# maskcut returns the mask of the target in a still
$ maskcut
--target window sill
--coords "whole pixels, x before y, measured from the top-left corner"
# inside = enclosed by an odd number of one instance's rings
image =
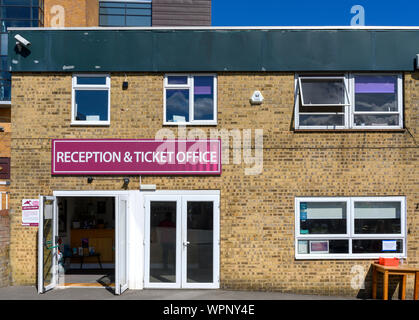
[[[407,255],[400,253],[399,254],[395,253],[396,254],[355,254],[351,255],[345,254],[331,254],[327,255],[323,254],[314,255],[314,254],[310,255],[306,255],[302,254],[295,256],[295,260],[301,261],[306,260],[377,260],[381,257],[392,258],[407,259]]]
[[[218,125],[217,122],[194,122],[190,123],[170,122],[166,122],[162,124],[164,125],[162,126],[216,126]]]
[[[93,122],[83,121],[78,121],[76,122],[71,122],[70,126],[110,126],[110,121]]]
[[[296,133],[302,133],[317,132],[332,133],[330,132],[349,133],[357,133],[364,132],[362,133],[371,132],[380,132],[399,133],[403,133],[407,132],[407,130],[403,128],[390,128],[386,129],[382,128],[361,128],[357,129],[294,129],[293,131]]]

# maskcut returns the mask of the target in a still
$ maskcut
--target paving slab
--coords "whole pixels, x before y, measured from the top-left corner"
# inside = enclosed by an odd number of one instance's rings
[[[0,288],[0,300],[357,300],[353,297],[333,296],[303,295],[275,292],[250,291],[216,290],[205,290],[171,289],[164,290],[156,289],[134,290],[129,290],[120,296],[114,295],[110,290],[103,288],[70,288],[56,289],[43,294],[38,294],[35,286],[10,286],[8,287]]]

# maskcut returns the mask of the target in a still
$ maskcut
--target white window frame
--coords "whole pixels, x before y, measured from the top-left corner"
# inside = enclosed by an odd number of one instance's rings
[[[351,87],[351,91],[353,104],[351,107],[350,127],[356,129],[399,129],[403,128],[403,78],[402,74],[396,73],[354,73],[349,75]],[[397,103],[398,111],[379,112],[375,111],[355,111],[355,76],[393,76],[397,76]],[[390,115],[395,114],[399,116],[399,126],[389,126],[391,125],[383,126],[359,126],[355,125],[354,117],[361,114],[370,115]]]
[[[300,260],[325,259],[377,259],[380,257],[388,257],[407,258],[406,211],[406,197],[402,196],[397,196],[393,197],[295,197],[295,259]],[[346,234],[300,234],[300,202],[347,202],[347,230]],[[359,201],[368,202],[400,202],[401,206],[400,218],[401,220],[401,234],[355,234],[354,229],[354,203]],[[298,251],[298,240],[348,240],[348,254],[330,254],[324,253],[300,254]],[[368,240],[366,239],[389,240],[402,240],[402,253],[385,252],[377,253],[352,253],[352,240]]]
[[[163,106],[163,124],[166,125],[217,125],[217,85],[217,74],[207,73],[174,73],[172,74],[166,74],[164,77],[164,83]],[[213,103],[214,120],[194,120],[194,76],[209,76],[213,77],[214,96],[213,99],[214,105]],[[181,122],[170,122],[166,121],[166,93],[167,89],[189,90],[189,121]],[[187,77],[187,84],[168,84],[168,77],[172,76],[180,76]]]
[[[344,73],[343,76],[338,73],[335,75],[323,76],[304,74],[305,75],[295,74],[294,84],[295,96],[294,110],[295,116],[295,130],[304,129],[345,129],[364,130],[397,129],[403,129],[403,75],[400,73],[392,73]],[[299,112],[300,102],[300,94],[303,102],[301,90],[301,79],[337,79],[344,78],[346,97],[345,104],[339,104],[335,105],[344,107],[344,126],[303,126],[299,124],[300,114],[306,114]],[[398,77],[397,86],[397,91],[398,95],[397,99],[398,103],[398,112],[355,112],[355,76],[359,75],[374,76],[389,76],[393,75]],[[354,121],[354,114],[399,114],[399,125],[395,126],[385,125],[387,126],[355,126]],[[320,114],[324,115],[335,114],[342,114],[340,113],[327,113],[324,112],[320,113],[309,113],[315,115]],[[305,106],[316,106],[319,104],[302,104]],[[336,106],[328,104],[322,104],[322,106]]]
[[[97,126],[110,125],[110,121],[111,111],[110,113],[111,105],[111,83],[109,74],[73,74],[72,79],[72,100],[71,121],[71,125],[84,126]],[[108,91],[108,120],[96,121],[76,120],[76,111],[75,94],[76,90],[99,90]],[[85,85],[77,84],[77,77],[106,77],[106,85],[96,85],[98,84],[90,85]]]

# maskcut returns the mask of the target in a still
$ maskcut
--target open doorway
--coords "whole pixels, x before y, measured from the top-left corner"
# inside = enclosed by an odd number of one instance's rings
[[[85,197],[70,197],[57,197],[58,213],[58,242],[60,254],[58,259],[59,279],[59,285],[67,287],[101,287],[114,288],[115,282],[115,197]]]

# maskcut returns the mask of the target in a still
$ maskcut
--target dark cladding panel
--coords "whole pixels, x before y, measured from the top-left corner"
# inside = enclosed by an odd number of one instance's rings
[[[9,32],[9,64],[12,72],[108,72],[112,71],[139,72],[166,72],[201,71],[206,72],[241,71],[414,71],[414,62],[419,49],[419,30],[314,30],[226,29],[154,29],[131,29],[119,30],[115,29],[51,30],[13,30]],[[33,44],[19,52],[14,37],[18,33]]]
[[[211,0],[152,0],[152,26],[211,26]]]

